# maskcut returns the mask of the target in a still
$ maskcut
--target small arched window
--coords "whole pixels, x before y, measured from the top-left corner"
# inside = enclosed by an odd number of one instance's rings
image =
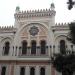
[[[45,68],[41,67],[43,68],[40,68],[40,75],[45,75]]]
[[[4,55],[8,55],[9,54],[10,44],[8,41],[6,43],[5,41],[4,51]]]
[[[37,41],[33,40],[31,42],[31,54],[36,54],[36,42]]]
[[[45,54],[46,52],[46,41],[44,40],[42,40],[40,44],[41,46],[41,54]]]
[[[6,75],[6,68],[7,67],[3,66],[1,71],[1,75]]]
[[[35,75],[35,69],[36,68],[32,67],[30,69],[30,75]]]
[[[60,53],[65,54],[66,49],[65,42],[64,40],[60,40]]]
[[[27,41],[24,40],[22,43],[22,53],[23,55],[27,53]]]
[[[20,75],[25,75],[25,69],[26,68],[22,67],[20,69]]]

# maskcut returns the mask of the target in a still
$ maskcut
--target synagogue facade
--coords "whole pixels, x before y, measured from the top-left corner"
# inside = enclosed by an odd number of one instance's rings
[[[59,74],[54,68],[51,62],[51,56],[53,56],[53,53],[65,52],[61,50],[63,50],[63,48],[70,49],[71,49],[72,45],[67,39],[67,36],[69,32],[69,29],[68,24],[55,24],[55,17],[56,13],[55,8],[53,3],[52,3],[50,8],[49,9],[37,10],[24,11],[20,11],[20,8],[18,7],[17,6],[15,12],[14,16],[15,20],[14,26],[10,27],[0,27],[0,75],[57,75]],[[63,61],[62,59],[61,63]]]

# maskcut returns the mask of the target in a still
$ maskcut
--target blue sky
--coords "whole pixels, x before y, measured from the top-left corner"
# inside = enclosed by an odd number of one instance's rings
[[[1,0],[0,3],[0,26],[4,26],[8,25],[6,26],[13,25],[14,25],[14,15],[16,6],[20,6],[20,9],[24,11],[27,10],[31,10],[29,9],[33,10],[50,8],[50,5],[53,1],[55,5],[56,14],[55,21],[57,23],[59,23],[70,22],[75,20],[75,13],[74,15],[75,11],[75,8],[71,9],[73,10],[68,10],[67,8],[67,4],[65,3],[69,0]]]

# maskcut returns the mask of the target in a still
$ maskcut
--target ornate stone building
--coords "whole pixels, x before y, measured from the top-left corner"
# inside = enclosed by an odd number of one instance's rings
[[[62,48],[66,48],[71,48],[71,43],[67,41],[67,39],[66,38],[69,31],[69,29],[68,24],[55,24],[55,16],[56,12],[54,8],[55,8],[53,3],[52,2],[50,9],[37,10],[31,11],[25,11],[21,12],[19,7],[16,7],[16,10],[14,15],[15,19],[15,23],[13,27],[1,27],[0,30],[0,75],[54,75],[58,74],[55,70],[50,62],[51,62],[51,55],[52,57],[53,53],[62,52]],[[66,47],[65,46],[65,45],[69,45]]]

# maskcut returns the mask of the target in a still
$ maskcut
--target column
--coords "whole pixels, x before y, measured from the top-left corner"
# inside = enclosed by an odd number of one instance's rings
[[[27,55],[30,56],[31,52],[31,47],[28,47],[27,50]]]
[[[14,56],[14,47],[12,45],[12,56]]]
[[[35,75],[40,75],[40,70],[39,66],[36,66],[35,71]]]
[[[11,44],[9,51],[9,56],[14,56],[14,48]]]
[[[45,69],[46,73],[45,71],[46,75],[52,75],[49,73],[51,73],[50,69],[50,65],[47,65]]]
[[[6,66],[5,64],[6,70],[5,74],[8,75],[9,75],[9,65],[6,64]]]
[[[39,46],[37,46],[36,49],[36,54],[38,57],[39,53]]]
[[[14,51],[15,51],[14,55],[17,56],[17,46],[14,46]]]
[[[14,65],[14,75],[20,75],[20,65]]]
[[[28,65],[27,65],[25,69],[25,75],[30,75],[30,69]]]

